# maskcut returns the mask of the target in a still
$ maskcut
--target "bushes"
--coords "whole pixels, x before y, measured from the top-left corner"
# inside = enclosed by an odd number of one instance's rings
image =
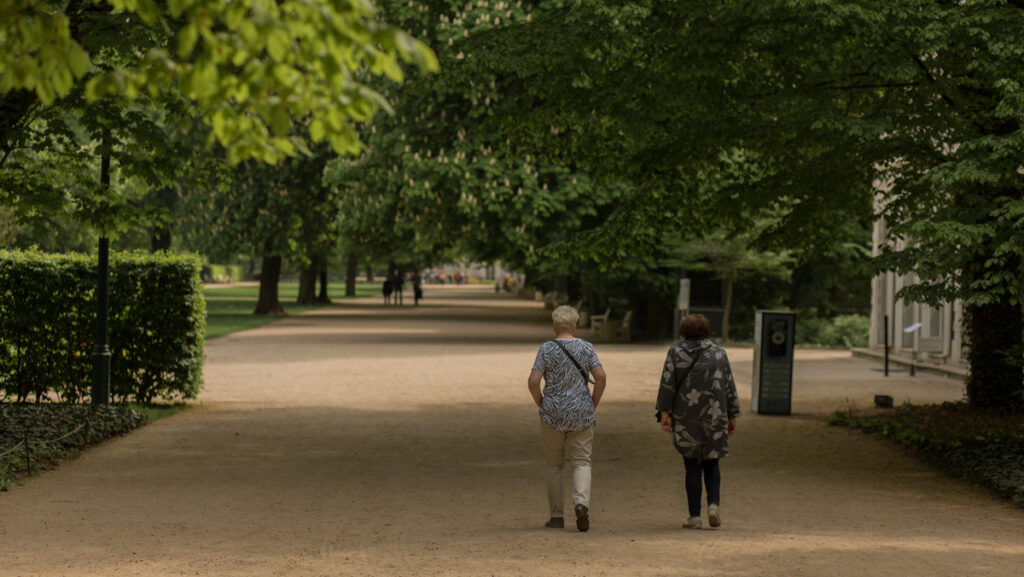
[[[129,407],[114,405],[103,406],[92,409],[83,405],[52,404],[16,405],[0,404],[0,491],[7,489],[18,476],[55,465],[65,458],[73,456],[81,449],[112,436],[123,434],[146,423],[146,416]]]
[[[205,283],[226,283],[237,282],[243,280],[245,275],[244,270],[242,265],[228,265],[210,264],[203,267],[201,276]]]
[[[1018,506],[1024,507],[1024,415],[972,409],[964,402],[919,406],[907,405],[881,415],[858,417],[850,410],[837,410],[831,418],[830,424],[847,426],[880,435],[921,453],[939,467],[955,475],[965,477],[991,489]]]
[[[869,317],[862,315],[841,315],[830,319],[808,316],[797,315],[796,339],[799,344],[804,344],[845,348],[868,346],[869,335],[871,323]]]
[[[0,252],[0,345],[0,394],[22,401],[53,396],[65,402],[81,402],[89,397],[94,339],[96,267],[94,259],[81,255],[49,255],[36,252]],[[205,306],[200,291],[198,259],[173,255],[117,254],[111,256],[109,341],[111,350],[111,396],[114,400],[147,403],[156,398],[174,400],[195,398],[201,387]]]

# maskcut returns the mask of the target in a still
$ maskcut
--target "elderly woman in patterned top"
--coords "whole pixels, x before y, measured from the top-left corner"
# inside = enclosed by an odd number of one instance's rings
[[[541,430],[545,459],[549,467],[546,481],[550,513],[550,519],[545,526],[551,528],[564,528],[563,497],[563,470],[567,453],[572,466],[574,512],[578,531],[585,532],[590,526],[591,458],[596,409],[606,385],[606,375],[591,344],[574,336],[579,315],[572,306],[560,306],[553,311],[552,316],[555,339],[541,344],[528,380],[528,388],[539,408]],[[588,388],[588,372],[593,375],[593,393]],[[540,387],[542,378],[546,382],[542,392]]]
[[[711,528],[722,524],[719,510],[721,476],[718,461],[727,455],[729,438],[736,430],[736,418],[740,413],[736,388],[728,359],[724,350],[709,339],[710,327],[706,316],[693,314],[682,319],[679,329],[682,340],[671,347],[668,352],[659,389],[656,406],[662,429],[673,434],[674,444],[684,460],[689,517],[682,527],[696,529],[702,528],[701,511],[701,476],[707,490],[708,518]]]

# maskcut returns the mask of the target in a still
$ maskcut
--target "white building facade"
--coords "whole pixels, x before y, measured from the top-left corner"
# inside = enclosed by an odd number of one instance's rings
[[[888,342],[891,353],[908,356],[917,361],[947,364],[966,364],[966,351],[963,339],[963,311],[961,302],[946,303],[938,307],[896,299],[895,295],[901,288],[917,283],[917,278],[913,274],[901,275],[890,271],[875,277],[872,283],[872,302],[870,348],[881,350]],[[874,255],[878,255],[887,243],[887,226],[884,220],[875,221],[873,236]]]

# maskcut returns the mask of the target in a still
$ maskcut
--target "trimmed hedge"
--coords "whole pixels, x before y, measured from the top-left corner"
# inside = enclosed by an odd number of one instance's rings
[[[96,258],[82,255],[52,255],[34,251],[0,251],[0,395],[20,402],[50,398],[75,403],[89,398],[96,309],[94,297],[97,280]],[[111,351],[111,399],[117,402],[149,403],[156,398],[171,401],[195,398],[201,388],[206,305],[201,297],[200,262],[197,258],[168,254],[112,253],[110,261],[110,305],[109,343]]]

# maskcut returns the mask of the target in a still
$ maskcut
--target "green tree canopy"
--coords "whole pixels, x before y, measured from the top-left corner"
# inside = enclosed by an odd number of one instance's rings
[[[380,3],[383,16],[435,47],[441,67],[440,74],[417,76],[384,92],[395,108],[394,116],[378,117],[366,130],[367,151],[359,160],[337,159],[326,175],[329,183],[344,189],[342,218],[347,237],[364,245],[390,245],[409,254],[436,255],[455,250],[465,257],[483,261],[501,260],[511,267],[539,270],[541,248],[570,238],[574,232],[596,225],[623,188],[615,183],[599,183],[566,162],[540,162],[530,153],[509,154],[495,129],[488,129],[486,119],[515,101],[503,101],[504,94],[513,90],[514,79],[483,73],[466,65],[465,46],[476,34],[506,23],[526,20],[530,13],[520,3],[496,2],[464,3],[444,1],[409,3],[394,1]]]
[[[50,105],[81,86],[89,102],[110,95],[132,99],[146,93],[152,98],[172,90],[196,105],[213,128],[213,137],[226,148],[232,163],[252,158],[272,163],[306,148],[307,140],[294,129],[292,119],[308,119],[312,141],[327,140],[339,154],[359,150],[359,140],[350,122],[366,120],[386,102],[362,80],[362,71],[400,81],[403,76],[400,62],[411,62],[428,71],[436,68],[435,56],[421,42],[376,18],[372,5],[368,1],[338,2],[326,0],[243,0],[227,3],[216,0],[172,0],[164,5],[150,0],[129,0],[52,2],[45,0],[5,0],[0,10],[6,15],[0,27],[0,92],[32,104]],[[5,128],[24,115],[12,107],[4,123]],[[103,36],[109,40],[104,47],[92,45],[88,39]]]
[[[573,158],[588,168],[610,172],[635,184],[610,223],[617,234],[585,239],[596,259],[618,254],[600,241],[650,248],[660,229],[694,223],[740,228],[767,212],[779,215],[778,224],[759,237],[760,246],[831,247],[843,221],[861,216],[867,199],[879,194],[878,215],[888,221],[893,247],[879,264],[905,272],[914,271],[922,282],[903,295],[919,300],[962,298],[967,308],[972,372],[968,385],[969,398],[978,405],[1024,407],[1020,366],[1021,328],[1024,178],[1020,159],[1024,144],[1024,68],[1024,4],[1018,0],[979,0],[974,2],[850,0],[743,0],[679,2],[637,1],[608,4],[599,0],[538,1],[532,21],[478,35],[466,61],[493,73],[521,79],[515,113],[492,119],[516,145],[543,151],[544,157]],[[503,52],[507,58],[474,59],[477,51]]]
[[[670,234],[665,241],[668,256],[663,260],[663,264],[687,269],[711,272],[715,278],[726,281],[726,290],[721,337],[728,341],[730,337],[729,325],[733,304],[734,284],[746,278],[762,278],[771,277],[785,279],[790,277],[796,259],[786,251],[778,252],[752,249],[751,244],[758,232],[756,227],[740,233],[723,230],[714,231],[697,240],[691,240],[678,234]]]
[[[167,4],[144,0],[87,1],[3,0],[0,4],[0,152],[0,204],[12,206],[19,220],[42,220],[69,213],[110,235],[157,214],[141,207],[151,191],[175,187],[205,171],[208,161],[196,161],[195,148],[218,142],[225,154],[212,156],[235,164],[249,160],[271,163],[309,152],[312,143],[324,142],[341,154],[355,152],[360,145],[352,122],[367,120],[385,101],[366,81],[378,76],[401,81],[403,63],[412,63],[425,72],[437,68],[433,53],[419,41],[380,20],[368,2],[242,0],[229,3],[212,0],[173,0]],[[110,158],[113,178],[109,188],[98,183],[100,157]],[[207,125],[205,144],[190,137],[197,117]]]

